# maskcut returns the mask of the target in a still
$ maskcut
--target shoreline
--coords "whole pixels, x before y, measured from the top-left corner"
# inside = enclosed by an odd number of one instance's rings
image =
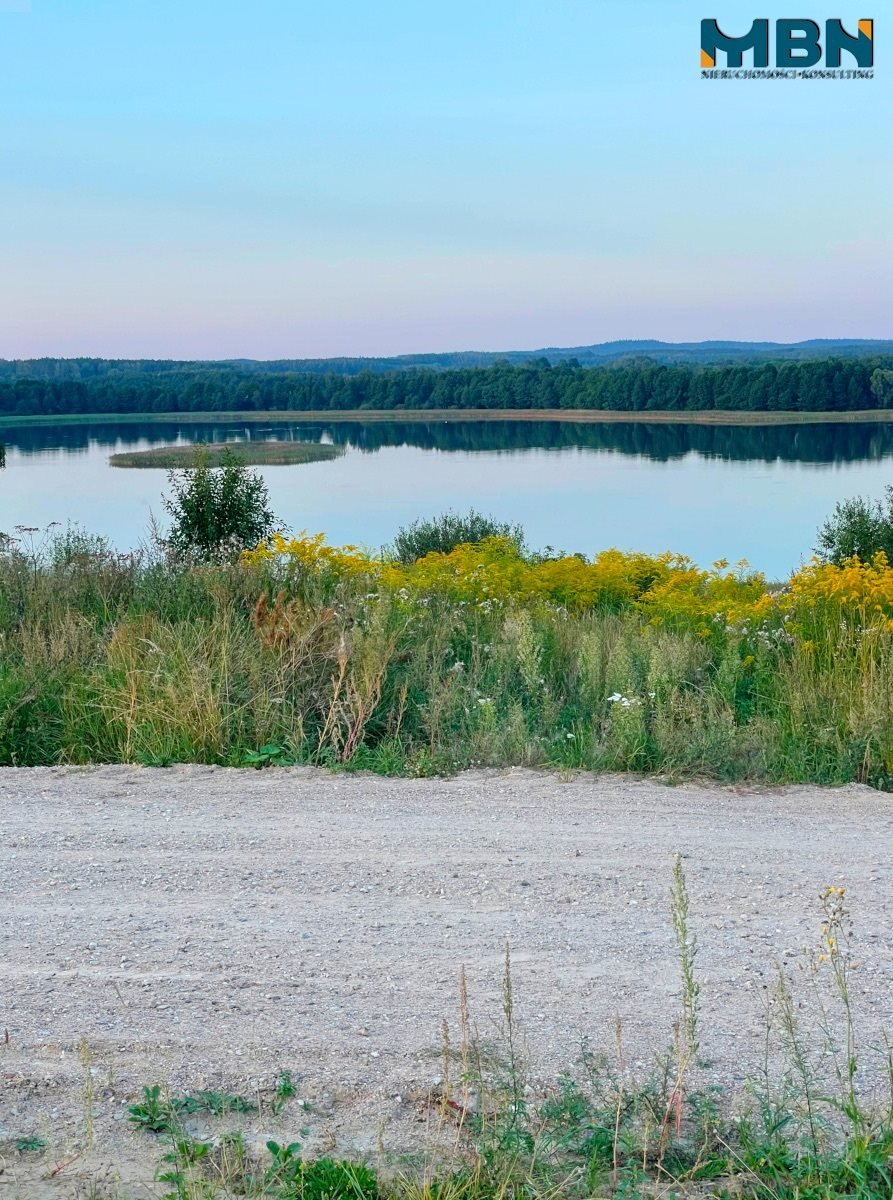
[[[848,412],[751,411],[745,412],[730,410],[680,411],[659,410],[638,412],[588,409],[526,409],[518,410],[462,409],[402,409],[390,410],[356,409],[335,411],[317,410],[286,410],[150,413],[94,413],[54,415],[0,416],[0,429],[38,425],[131,424],[178,422],[213,424],[230,421],[253,423],[334,423],[357,422],[370,423],[493,422],[508,421],[580,423],[586,424],[607,423],[680,424],[732,426],[765,426],[819,424],[887,423],[893,420],[893,409],[859,410]]]

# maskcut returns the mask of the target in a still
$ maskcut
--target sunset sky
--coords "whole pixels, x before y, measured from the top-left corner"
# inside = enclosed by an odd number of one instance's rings
[[[470,348],[500,350],[648,337],[675,340],[893,336],[893,236],[891,232],[893,43],[888,54],[884,16],[870,8],[793,11],[724,0],[719,8],[684,0],[457,0],[436,6],[408,0],[243,0],[30,0],[0,0],[2,138],[0,142],[0,356],[284,357],[388,354]],[[699,79],[699,20],[713,15],[727,31],[744,33],[754,17],[838,16],[853,30],[859,17],[876,17],[877,70],[873,82],[707,82]]]

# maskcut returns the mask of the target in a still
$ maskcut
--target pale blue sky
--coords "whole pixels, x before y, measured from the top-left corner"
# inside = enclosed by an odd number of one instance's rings
[[[0,0],[0,230],[0,356],[99,354],[168,357],[300,356],[571,345],[621,337],[778,339],[893,335],[893,234],[891,230],[893,55],[886,52],[886,23],[873,8],[808,10],[814,19],[876,17],[877,70],[871,82],[702,82],[698,72],[700,18],[713,15],[728,32],[745,32],[754,16],[792,16],[736,0],[538,0],[453,0],[449,5],[360,0],[33,0],[28,14]]]

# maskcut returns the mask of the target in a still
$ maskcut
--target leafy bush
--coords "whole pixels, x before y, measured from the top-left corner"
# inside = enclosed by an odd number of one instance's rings
[[[411,564],[431,553],[448,554],[461,544],[479,544],[489,538],[507,539],[515,544],[519,551],[523,548],[524,536],[522,526],[499,522],[472,509],[463,515],[450,511],[436,518],[428,520],[417,520],[399,530],[393,546],[394,555],[403,564]]]
[[[884,502],[855,497],[838,503],[833,514],[819,530],[817,552],[821,560],[840,566],[848,559],[857,556],[862,562],[868,562],[881,551],[893,562],[893,487],[887,486]]]
[[[167,542],[176,555],[187,560],[225,562],[270,535],[277,521],[268,506],[268,493],[263,479],[227,451],[222,456],[222,466],[218,469],[211,468],[206,449],[199,447],[196,452],[195,467],[186,470],[168,473],[173,495],[163,499],[164,506],[173,521]]]

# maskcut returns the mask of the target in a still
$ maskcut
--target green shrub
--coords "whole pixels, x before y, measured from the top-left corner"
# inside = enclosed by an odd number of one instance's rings
[[[430,553],[449,553],[457,546],[468,543],[477,544],[491,537],[506,538],[516,543],[520,550],[523,546],[524,536],[522,526],[503,523],[472,509],[463,515],[451,511],[429,520],[417,520],[399,530],[393,545],[394,556],[403,564],[410,564]]]
[[[195,467],[186,470],[169,472],[169,479],[173,495],[162,500],[173,523],[166,542],[176,556],[188,560],[204,562],[221,562],[233,559],[243,550],[255,546],[276,528],[276,519],[268,505],[268,493],[263,479],[227,451],[221,456],[222,466],[217,470],[210,466],[206,448],[196,449]]]
[[[833,514],[819,530],[816,552],[823,561],[838,565],[857,555],[863,562],[868,561],[879,552],[884,552],[893,563],[893,487],[887,486],[883,502],[859,497],[851,498],[838,503]]]

